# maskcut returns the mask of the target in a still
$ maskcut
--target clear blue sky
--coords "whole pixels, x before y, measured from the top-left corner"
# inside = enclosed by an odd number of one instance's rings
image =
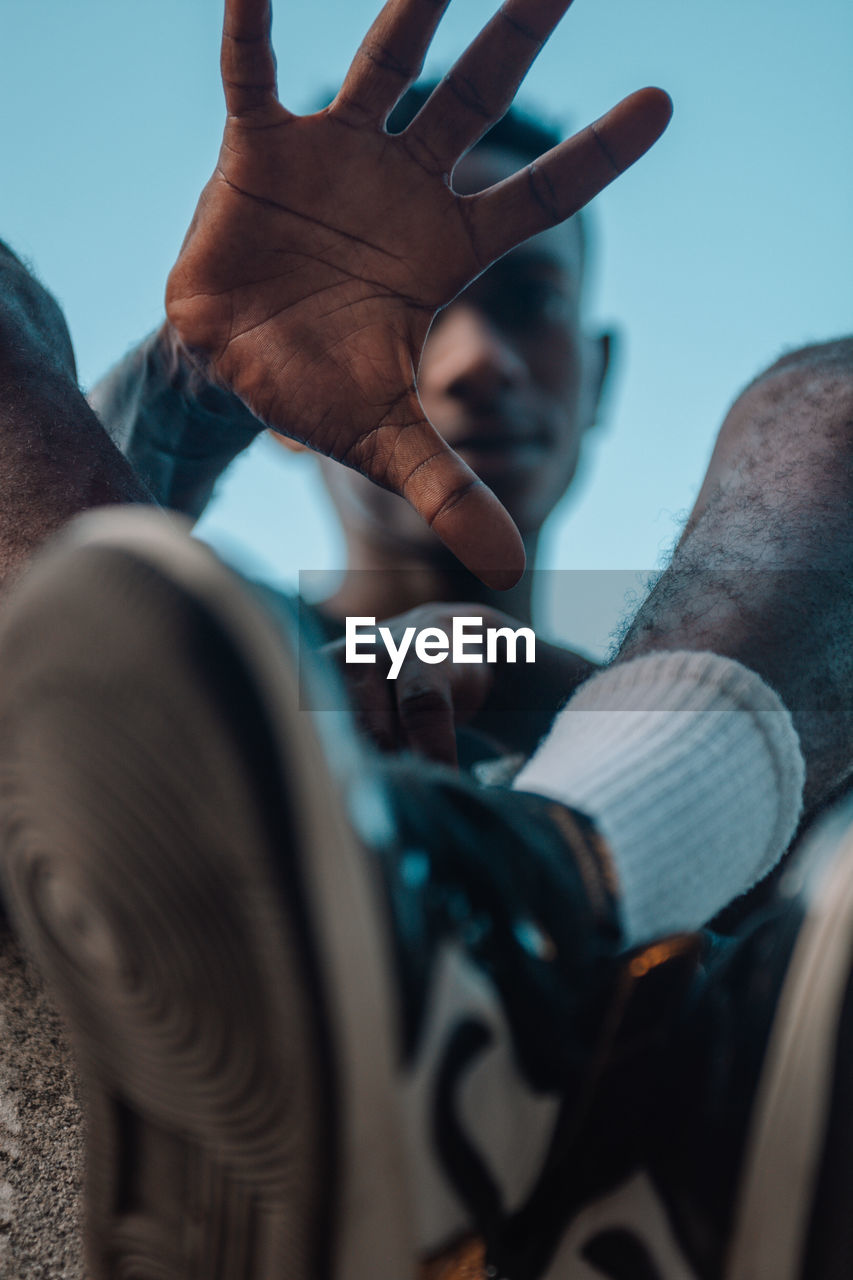
[[[577,0],[526,81],[521,101],[557,119],[585,123],[637,86],[660,83],[675,99],[674,121],[657,148],[595,203],[598,249],[592,303],[598,322],[618,325],[624,339],[606,426],[589,452],[585,478],[551,526],[546,563],[572,569],[651,568],[674,537],[678,518],[691,503],[721,417],[738,387],[787,347],[853,330],[853,7],[848,0],[716,0]],[[32,0],[17,4],[3,5],[1,234],[30,259],[65,307],[86,385],[161,318],[164,282],[202,186],[215,161],[224,110],[217,76],[220,0]],[[273,578],[288,580],[300,568],[335,568],[341,554],[310,463],[262,442],[229,475],[201,528],[214,543],[238,546]],[[294,110],[306,109],[321,87],[336,85],[374,12],[372,0],[278,1],[274,25],[281,99]],[[489,0],[452,0],[426,71],[443,69],[493,11]]]

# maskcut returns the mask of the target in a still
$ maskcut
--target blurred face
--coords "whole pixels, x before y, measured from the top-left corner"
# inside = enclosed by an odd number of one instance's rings
[[[504,503],[524,535],[534,536],[575,475],[582,437],[593,421],[603,372],[602,346],[583,335],[580,322],[580,298],[583,251],[579,225],[574,220],[537,236],[499,260],[437,317],[426,342],[418,375],[418,389],[426,414],[439,432]],[[403,500],[378,488],[357,474],[326,462],[323,475],[346,528],[380,536],[386,551],[395,541],[413,550],[439,546],[437,539]],[[515,153],[483,145],[460,162],[453,179],[455,189],[465,194],[482,190],[516,171],[524,161]]]

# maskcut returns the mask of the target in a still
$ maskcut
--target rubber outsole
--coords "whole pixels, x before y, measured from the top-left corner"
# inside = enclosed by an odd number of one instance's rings
[[[384,925],[368,860],[352,825],[350,799],[364,784],[340,717],[324,726],[299,708],[297,639],[283,636],[210,552],[156,513],[138,509],[89,516],[29,574],[10,605],[0,640],[0,782],[5,890],[15,916],[72,1029],[87,1110],[87,1242],[89,1264],[95,1277],[177,1280],[402,1280],[415,1269],[404,1164],[393,1100],[394,1025]],[[330,731],[339,768],[330,770]]]

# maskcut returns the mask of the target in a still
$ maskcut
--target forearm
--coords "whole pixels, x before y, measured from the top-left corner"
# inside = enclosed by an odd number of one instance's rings
[[[209,500],[216,482],[229,463],[253,441],[263,426],[237,397],[212,385],[190,363],[166,324],[127,354],[92,390],[88,400],[118,448],[161,504],[195,518],[199,516]]]

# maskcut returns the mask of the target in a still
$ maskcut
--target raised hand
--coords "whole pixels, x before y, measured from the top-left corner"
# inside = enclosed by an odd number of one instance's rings
[[[416,377],[421,352],[433,317],[493,261],[526,238],[572,215],[647,150],[667,125],[671,103],[662,91],[647,88],[626,99],[599,120],[499,185],[474,195],[460,196],[451,188],[452,167],[502,113],[570,0],[507,0],[401,135],[388,135],[384,121],[415,77],[448,0],[389,0],[368,33],[333,104],[315,115],[295,117],[278,102],[268,0],[226,0],[221,66],[228,114],[218,166],[205,188],[167,288],[167,315],[179,338],[212,380],[234,391],[265,424],[364,473],[377,483],[403,495],[466,566],[491,586],[510,586],[525,566],[521,540],[507,511],[429,424],[418,397]]]

